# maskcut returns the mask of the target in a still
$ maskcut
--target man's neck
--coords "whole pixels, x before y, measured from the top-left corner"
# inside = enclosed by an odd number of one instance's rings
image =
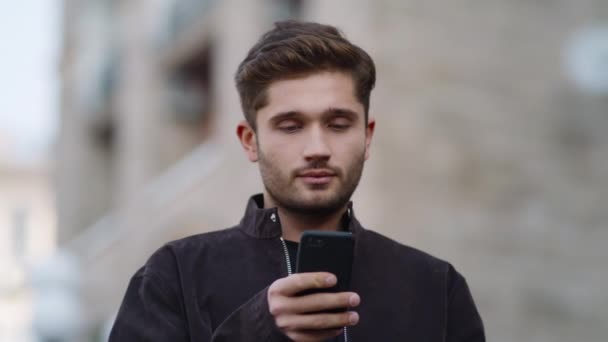
[[[295,214],[278,207],[279,216],[281,221],[282,235],[285,240],[299,242],[303,232],[307,230],[332,231],[340,230],[341,219],[343,214],[346,209],[337,211],[329,216],[321,217],[315,217],[308,215]]]
[[[266,194],[264,197],[264,207],[277,207],[282,229],[282,237],[286,240],[297,242],[299,242],[303,232],[307,230],[332,231],[340,231],[342,218],[347,209],[347,205],[340,209],[327,215],[310,215],[292,212],[281,207],[272,202]]]

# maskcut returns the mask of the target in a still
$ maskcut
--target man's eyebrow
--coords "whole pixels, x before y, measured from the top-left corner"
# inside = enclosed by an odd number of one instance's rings
[[[338,108],[330,107],[324,112],[324,116],[335,115],[343,116],[347,117],[351,119],[354,119],[358,117],[358,113],[350,109],[346,108]]]
[[[270,118],[271,123],[275,124],[283,120],[292,118],[298,116],[300,113],[296,111],[288,111],[286,112],[280,112],[274,115]]]
[[[346,117],[352,120],[356,119],[358,117],[358,113],[350,109],[346,108],[342,108],[330,107],[323,112],[323,117],[340,116]],[[280,112],[274,115],[270,119],[271,124],[277,124],[284,120],[295,118],[301,115],[301,112],[295,110],[291,110],[293,111]]]

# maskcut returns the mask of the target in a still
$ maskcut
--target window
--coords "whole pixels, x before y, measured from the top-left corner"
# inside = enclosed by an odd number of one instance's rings
[[[27,210],[24,208],[17,208],[13,210],[11,217],[11,227],[12,249],[13,255],[16,259],[21,260],[24,258],[26,250],[25,245],[26,233],[28,214]]]

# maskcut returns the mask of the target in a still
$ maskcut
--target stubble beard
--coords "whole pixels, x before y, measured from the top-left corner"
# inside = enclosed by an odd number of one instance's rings
[[[323,191],[321,186],[319,190],[302,190],[298,189],[297,179],[293,171],[286,174],[277,167],[277,163],[265,156],[262,151],[258,148],[259,159],[258,160],[262,180],[267,193],[278,207],[297,215],[320,218],[329,216],[344,208],[349,201],[351,197],[358,185],[361,178],[365,159],[365,152],[363,149],[347,168],[343,171],[331,167],[324,162],[317,161],[305,168],[308,170],[312,170],[316,168],[331,169],[336,173],[336,179],[332,181],[340,181],[337,189],[321,198],[306,199],[300,191]]]

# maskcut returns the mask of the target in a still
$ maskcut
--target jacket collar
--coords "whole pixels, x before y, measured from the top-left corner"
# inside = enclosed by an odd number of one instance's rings
[[[240,223],[240,228],[253,237],[263,239],[269,239],[278,238],[282,235],[282,231],[277,208],[264,208],[263,194],[257,194],[250,197],[246,207],[245,213]],[[364,229],[355,217],[352,205],[352,200],[348,204],[347,210],[342,219],[343,225],[346,229],[354,234],[358,233]]]

